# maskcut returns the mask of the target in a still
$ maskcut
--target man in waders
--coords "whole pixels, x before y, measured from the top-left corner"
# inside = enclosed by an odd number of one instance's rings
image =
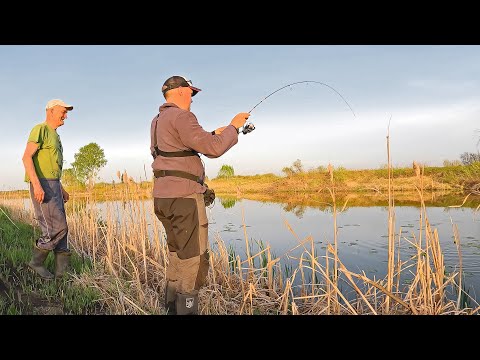
[[[61,278],[68,268],[71,253],[68,248],[67,239],[68,230],[64,202],[68,201],[69,195],[64,189],[60,181],[63,163],[63,150],[60,138],[56,130],[64,124],[68,111],[72,110],[73,106],[67,104],[59,99],[53,99],[46,104],[46,120],[42,123],[35,125],[30,133],[22,160],[25,168],[25,181],[29,182],[30,194],[34,209],[35,219],[39,222],[41,229],[41,236],[34,242],[32,259],[27,266],[44,279]],[[47,255],[53,250],[55,259],[55,276],[44,266]]]
[[[162,223],[166,233],[168,248],[168,265],[166,271],[165,304],[167,314],[175,314],[179,315],[198,314],[198,291],[205,283],[209,267],[208,238],[208,220],[206,214],[204,195],[208,188],[204,183],[205,169],[199,154],[203,154],[209,158],[216,158],[221,156],[238,142],[239,129],[243,126],[250,115],[249,113],[239,113],[231,120],[230,124],[211,132],[205,130],[200,126],[196,117],[190,110],[192,98],[201,90],[193,86],[191,81],[181,76],[172,76],[163,83],[162,92],[166,101],[159,109],[159,113],[151,122],[151,152],[154,159],[152,166],[155,177],[153,191],[155,214]]]

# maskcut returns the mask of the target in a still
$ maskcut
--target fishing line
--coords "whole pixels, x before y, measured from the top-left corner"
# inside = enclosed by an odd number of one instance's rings
[[[355,113],[350,105],[342,95],[335,89],[331,86],[325,83],[317,81],[305,80],[307,81],[302,81],[291,83],[280,88],[271,93],[264,98],[251,109],[248,113],[250,113],[265,100],[274,94],[286,88],[296,84],[305,83],[314,83],[318,84],[323,85],[329,88],[339,95],[342,99],[347,105],[350,109],[355,117],[356,117]]]

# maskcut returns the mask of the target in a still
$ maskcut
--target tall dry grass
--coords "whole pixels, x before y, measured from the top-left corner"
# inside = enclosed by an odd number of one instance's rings
[[[210,268],[206,286],[200,290],[200,314],[254,314],[455,314],[476,314],[480,309],[475,299],[469,299],[473,306],[465,307],[462,299],[469,296],[462,290],[462,258],[458,231],[453,223],[453,232],[459,255],[459,270],[447,275],[438,233],[430,224],[424,200],[424,180],[422,171],[416,169],[417,183],[416,187],[421,205],[419,216],[420,231],[411,234],[412,241],[404,235],[401,228],[396,229],[394,197],[395,191],[394,180],[389,170],[388,253],[386,278],[370,279],[364,272],[356,273],[346,268],[338,254],[336,216],[345,209],[346,201],[341,210],[337,210],[335,171],[329,166],[331,203],[333,218],[333,238],[328,240],[324,255],[319,253],[311,236],[301,240],[286,221],[287,228],[297,240],[298,244],[286,253],[276,257],[269,244],[256,250],[249,240],[242,207],[243,228],[247,253],[243,259],[228,247],[218,234],[210,234]],[[164,314],[163,301],[167,260],[167,248],[164,231],[153,210],[153,202],[139,201],[140,192],[134,185],[121,188],[118,201],[101,203],[93,196],[79,198],[72,192],[67,211],[70,246],[79,254],[93,260],[94,272],[86,274],[73,274],[73,280],[98,289],[102,295],[101,303],[109,314]],[[34,223],[32,208],[21,199],[14,200],[2,198],[2,204],[11,208],[14,218]],[[405,242],[414,247],[417,252],[405,261],[401,260],[400,245]],[[296,259],[298,266],[287,274],[281,265],[283,259]],[[389,134],[387,140],[388,168],[391,169]],[[294,257],[292,253],[301,248],[300,256]],[[401,279],[405,274],[411,279],[407,282]]]
[[[338,211],[335,202],[335,181],[332,169],[332,201],[334,220],[334,234],[323,255],[318,254],[311,236],[301,240],[287,222],[286,226],[299,243],[288,252],[277,257],[273,255],[270,245],[248,253],[244,259],[229,250],[219,234],[211,234],[210,270],[206,286],[200,290],[200,313],[208,314],[473,314],[480,308],[462,308],[460,300],[461,290],[461,255],[459,259],[459,272],[446,274],[438,233],[430,225],[423,199],[421,174],[419,178],[418,192],[422,207],[419,215],[420,231],[409,240],[395,229],[394,207],[389,211],[388,264],[387,276],[383,279],[369,279],[364,272],[356,273],[346,269],[337,252],[337,230],[335,220]],[[117,202],[99,203],[95,198],[79,199],[73,196],[67,211],[71,247],[81,255],[92,259],[94,266],[93,274],[74,274],[74,280],[96,288],[103,294],[102,303],[111,314],[163,314],[163,296],[167,251],[164,231],[153,211],[153,204],[137,201],[134,191],[124,191]],[[14,218],[28,222],[34,222],[31,206],[28,210],[22,200],[4,200],[3,204],[12,209]],[[400,259],[400,243],[405,241],[416,248],[416,255],[403,263]],[[282,260],[287,258],[298,260],[298,265],[287,277],[280,265]],[[458,288],[458,300],[447,297],[447,287]],[[399,278],[404,271],[412,274],[410,283],[404,284]],[[253,251],[244,225],[246,248]],[[303,249],[297,259],[291,255],[296,249]],[[460,254],[458,232],[453,232]],[[354,292],[354,297],[345,293],[346,286]]]

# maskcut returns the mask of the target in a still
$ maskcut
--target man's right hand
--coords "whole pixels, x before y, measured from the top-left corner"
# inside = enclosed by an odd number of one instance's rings
[[[250,113],[239,113],[231,120],[230,125],[233,125],[237,130],[243,126],[246,122],[250,115]]]
[[[33,186],[34,193],[34,197],[40,204],[43,202],[45,193],[41,185],[42,184],[38,184]]]

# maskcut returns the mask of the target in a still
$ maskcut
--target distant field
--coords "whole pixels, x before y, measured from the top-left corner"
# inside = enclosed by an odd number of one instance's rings
[[[239,192],[244,195],[249,194],[270,195],[316,193],[328,192],[328,188],[335,186],[336,192],[360,193],[367,194],[388,192],[389,182],[389,172],[388,168],[382,169],[350,170],[343,168],[339,168],[330,173],[326,170],[292,171],[288,175],[282,176],[271,174],[263,174],[248,176],[236,176],[208,179],[206,181],[210,187],[214,189],[217,194],[235,195]],[[480,163],[476,163],[466,166],[427,167],[421,168],[395,168],[391,169],[393,189],[397,192],[417,192],[417,188],[422,188],[426,191],[437,191],[459,193],[477,193],[480,188]],[[126,192],[137,198],[147,198],[151,197],[152,182],[145,181],[138,183],[132,181],[128,184],[122,183],[99,183],[95,185],[92,191],[81,185],[66,186],[67,190],[76,196],[96,196],[108,198],[115,198]],[[27,189],[14,191],[0,192],[0,195],[8,198],[29,197]]]

